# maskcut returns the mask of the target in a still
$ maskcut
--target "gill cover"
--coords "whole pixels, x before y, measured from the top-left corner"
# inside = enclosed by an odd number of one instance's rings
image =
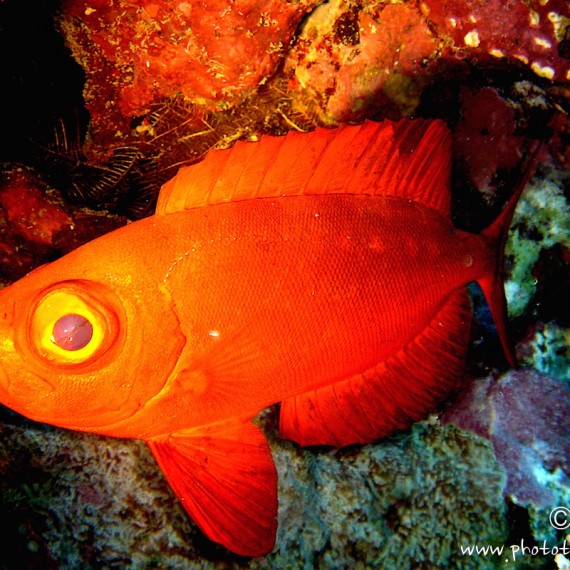
[[[18,282],[0,291],[0,303],[5,318],[0,318],[0,402],[32,419],[68,428],[128,437],[138,437],[144,429],[133,420],[144,408],[145,404],[162,390],[185,342],[171,298],[159,288],[153,287],[153,281],[144,271],[134,272],[135,263],[128,265],[129,273],[120,271],[110,272],[108,262],[104,272],[88,268],[93,262],[93,248],[98,244],[93,242],[66,257],[36,270]],[[162,327],[171,332],[168,336],[160,337]],[[126,273],[129,278],[129,288],[124,287]],[[117,422],[123,422],[124,427],[116,428]],[[57,278],[69,273],[71,278]],[[76,278],[78,272],[86,276]]]

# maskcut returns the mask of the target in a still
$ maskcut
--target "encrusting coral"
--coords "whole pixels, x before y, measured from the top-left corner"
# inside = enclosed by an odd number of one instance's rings
[[[236,104],[274,73],[301,19],[315,4],[315,0],[291,1],[272,0],[231,2],[226,0],[206,2],[189,2],[144,0],[136,2],[120,0],[115,3],[63,1],[61,27],[74,54],[87,72],[85,96],[94,132],[103,132],[112,139],[120,139],[121,132],[129,129],[130,119],[149,113],[151,104],[181,94],[190,102],[210,107],[226,108]]]
[[[531,371],[511,371],[497,380],[492,377],[474,380],[462,393],[458,402],[448,408],[444,415],[444,421],[453,423],[487,438],[492,442],[496,457],[506,469],[507,477],[505,492],[515,503],[524,506],[546,507],[550,505],[565,504],[570,495],[568,491],[570,484],[570,442],[567,437],[570,427],[567,411],[570,403],[570,389],[565,382]]]
[[[98,568],[102,567],[184,569],[194,568],[198,557],[202,568],[300,568],[304,567],[423,568],[488,568],[488,560],[474,561],[462,555],[460,548],[474,539],[495,544],[505,540],[507,530],[506,509],[502,499],[504,478],[488,442],[451,425],[443,427],[425,422],[416,425],[409,434],[390,439],[382,445],[332,452],[305,450],[272,436],[272,451],[276,461],[280,480],[279,532],[275,551],[261,559],[245,561],[208,542],[188,519],[142,444],[56,430],[39,432],[29,426],[2,428],[2,448],[28,457],[31,463],[16,469],[13,462],[2,462],[2,501],[10,514],[27,512],[22,534],[35,537],[32,548],[44,553],[44,562],[60,568]],[[3,549],[8,565],[21,538]],[[273,413],[265,413],[264,428],[272,433]],[[8,488],[18,494],[16,502],[8,496]]]

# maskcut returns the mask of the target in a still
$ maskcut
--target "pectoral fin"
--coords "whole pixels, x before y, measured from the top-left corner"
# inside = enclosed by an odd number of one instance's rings
[[[277,524],[277,474],[267,442],[261,430],[248,420],[236,419],[226,422],[179,431],[162,438],[148,441],[149,446],[172,488],[190,516],[210,539],[221,544],[233,552],[247,556],[259,556],[267,553],[274,547]]]

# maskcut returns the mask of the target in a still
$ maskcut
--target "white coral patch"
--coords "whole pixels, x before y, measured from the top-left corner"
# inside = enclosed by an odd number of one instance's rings
[[[531,64],[531,68],[533,72],[542,77],[549,79],[553,79],[555,74],[555,70],[549,66],[544,66],[539,63],[535,61]]]
[[[526,65],[526,64],[530,63],[529,62],[528,58],[524,55],[520,54],[513,54],[513,57],[517,59]]]
[[[489,54],[493,56],[494,57],[501,58],[505,57],[505,53],[502,50],[494,48],[489,50]]]
[[[480,39],[479,34],[477,30],[473,30],[469,32],[464,36],[464,42],[467,46],[472,47],[478,47],[480,43]]]
[[[550,49],[552,48],[552,44],[548,39],[543,37],[535,36],[533,40],[535,44],[546,49]]]

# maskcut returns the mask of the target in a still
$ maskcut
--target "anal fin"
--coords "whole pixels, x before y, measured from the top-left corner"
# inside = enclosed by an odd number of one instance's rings
[[[212,540],[221,544],[233,552],[246,556],[260,556],[269,552],[274,547],[277,524],[277,474],[267,442],[261,430],[249,420],[235,419],[227,422],[183,430],[147,442],[158,463],[183,506],[204,533]]]
[[[351,378],[284,401],[281,406],[280,429],[282,438],[294,440],[302,445],[331,445],[337,447],[358,443],[368,443],[408,427],[435,409],[459,383],[461,379],[470,332],[471,310],[470,302],[466,291],[462,290],[452,294],[445,304],[421,333],[397,353],[373,368]]]

